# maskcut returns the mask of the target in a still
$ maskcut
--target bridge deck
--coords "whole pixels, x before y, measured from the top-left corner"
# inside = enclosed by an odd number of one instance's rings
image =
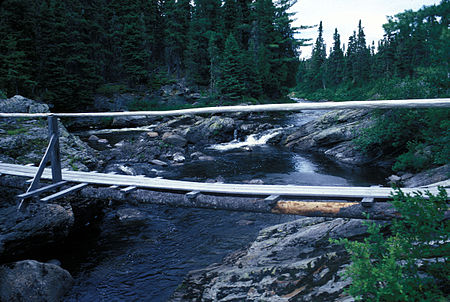
[[[283,185],[263,185],[241,184],[205,183],[162,179],[139,176],[120,175],[100,173],[75,171],[62,171],[62,180],[70,182],[103,185],[132,186],[149,189],[190,192],[197,191],[204,193],[257,196],[267,196],[276,195],[290,197],[295,197],[336,198],[341,198],[358,199],[366,197],[381,199],[389,199],[393,190],[385,187],[349,187],[327,186],[305,186]],[[13,164],[0,163],[0,173],[4,174],[27,177],[34,177],[39,167],[17,165]],[[403,192],[410,193],[427,190],[434,194],[437,192],[437,188],[402,188]],[[42,179],[52,179],[51,169],[47,168],[43,171]],[[450,196],[450,191],[448,188],[447,192]]]

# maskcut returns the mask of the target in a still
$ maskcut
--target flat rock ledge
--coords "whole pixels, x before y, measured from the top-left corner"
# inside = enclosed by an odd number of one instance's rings
[[[69,272],[54,264],[37,262],[33,260],[25,260],[0,266],[0,301],[17,302],[21,301],[34,302],[49,301],[47,302],[61,301],[63,297],[72,286],[74,281]]]
[[[361,220],[314,218],[304,218],[295,221],[267,228],[261,231],[258,237],[247,249],[233,253],[225,258],[222,264],[214,264],[204,269],[190,272],[183,282],[174,293],[169,301],[320,301],[353,301],[353,298],[344,293],[344,289],[351,282],[340,277],[349,262],[349,256],[341,246],[330,244],[329,238],[343,238],[356,239],[361,238],[366,234],[366,229]]]

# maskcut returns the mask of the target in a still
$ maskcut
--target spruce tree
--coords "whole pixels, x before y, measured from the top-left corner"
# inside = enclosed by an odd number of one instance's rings
[[[343,51],[341,48],[340,36],[337,29],[336,27],[333,37],[333,46],[330,52],[327,64],[328,75],[327,73],[328,82],[333,86],[339,85],[342,82],[344,74],[344,56]]]
[[[235,101],[240,100],[245,93],[243,60],[242,51],[233,35],[234,34],[230,34],[227,39],[225,43],[225,48],[222,56],[221,71],[221,75],[218,84],[221,95],[228,99]]]
[[[323,33],[322,20],[319,25],[318,32],[318,36],[315,43],[312,51],[311,62],[311,69],[310,74],[311,84],[312,88],[326,88],[326,46],[323,39]]]

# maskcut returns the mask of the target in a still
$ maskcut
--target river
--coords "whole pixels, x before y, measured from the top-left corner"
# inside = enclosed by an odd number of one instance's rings
[[[233,212],[214,210],[177,208],[155,205],[124,205],[119,208],[135,207],[146,216],[142,224],[125,226],[118,223],[114,211],[107,212],[99,229],[79,236],[70,246],[61,258],[63,267],[69,270],[76,280],[75,285],[64,301],[166,301],[190,270],[200,269],[219,261],[229,253],[246,247],[257,235],[261,228],[299,218],[295,216]],[[358,185],[367,186],[377,184],[384,184],[384,175],[370,168],[356,168],[337,164],[318,154],[306,154],[293,153],[280,147],[266,145],[265,141],[277,131],[273,129],[263,133],[224,144],[206,147],[202,152],[216,159],[212,161],[194,161],[175,168],[163,168],[157,173],[165,178],[202,181],[219,178],[226,182],[238,182],[258,179],[267,184],[331,185]],[[317,111],[309,111],[305,113],[290,115],[281,122],[282,127],[301,125],[321,114]]]

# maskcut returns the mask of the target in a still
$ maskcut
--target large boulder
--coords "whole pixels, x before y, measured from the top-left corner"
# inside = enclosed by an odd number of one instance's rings
[[[373,159],[359,150],[353,141],[359,134],[364,129],[370,126],[373,122],[370,117],[369,111],[365,110],[339,110],[328,112],[318,119],[305,124],[301,126],[284,140],[283,144],[292,149],[298,151],[317,151],[325,154],[341,162],[352,164],[366,164]]]
[[[44,301],[53,302],[61,301],[63,297],[72,286],[74,281],[69,272],[54,264],[46,263],[42,263],[32,260],[26,260],[18,262],[7,264],[0,266],[0,301],[19,302],[25,301],[30,302],[34,301],[39,302]]]
[[[236,126],[235,120],[229,117],[212,116],[214,117],[201,120],[196,123],[192,126],[186,129],[184,134],[187,140],[191,143],[197,144],[214,142],[219,143],[230,141],[233,139],[234,133]]]
[[[305,218],[267,228],[261,231],[256,240],[246,249],[235,253],[227,257],[222,264],[215,264],[205,269],[190,272],[183,283],[172,296],[171,301],[352,301],[343,291],[350,281],[342,279],[341,274],[349,262],[348,255],[342,247],[330,243],[328,238],[347,238],[354,239],[366,234],[366,229],[361,220],[330,219],[320,218]]]
[[[11,113],[18,113],[16,112],[25,113],[45,113],[50,112],[48,105],[29,99],[19,95],[17,95],[9,99],[0,99],[0,112]]]
[[[162,139],[164,142],[170,145],[178,146],[179,147],[183,147],[187,144],[187,140],[183,137],[179,135],[174,133],[169,132],[163,134]]]
[[[44,154],[48,144],[48,127],[46,119],[25,119],[10,118],[6,119],[0,119],[0,127],[3,131],[0,132],[0,161],[21,164],[27,164],[31,163],[37,165],[39,164]],[[60,121],[58,123],[60,138],[60,145],[62,168],[82,170],[95,169],[98,163],[96,152],[83,142],[77,137],[70,134]],[[0,101],[0,112],[16,112],[20,113],[39,112],[48,112],[48,106],[20,96],[16,96],[9,99]]]
[[[16,259],[24,255],[28,255],[34,251],[41,250],[49,245],[58,243],[67,237],[74,223],[74,215],[71,206],[64,207],[60,205],[54,204],[35,203],[29,205],[18,212],[17,205],[4,206],[0,207],[0,258]]]

